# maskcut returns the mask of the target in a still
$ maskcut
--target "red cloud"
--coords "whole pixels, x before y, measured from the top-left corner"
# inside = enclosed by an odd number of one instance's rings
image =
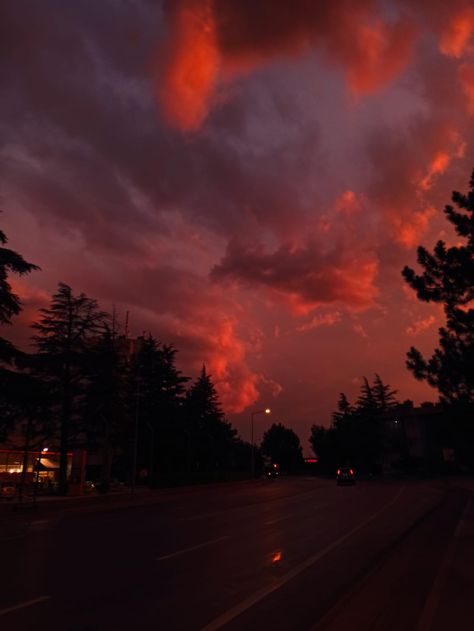
[[[178,10],[174,10],[170,22],[170,31],[173,35],[167,41],[162,53],[162,78],[158,85],[158,96],[166,119],[183,129],[192,130],[199,128],[206,116],[214,97],[220,58],[217,46],[214,18],[209,0],[181,0]]]
[[[408,63],[415,34],[414,25],[402,16],[396,21],[384,21],[372,0],[319,2],[304,0],[294,0],[290,9],[287,0],[222,0],[215,2],[208,0],[176,0],[169,4],[168,34],[161,53],[162,69],[158,80],[157,95],[163,113],[169,124],[188,131],[199,128],[216,99],[216,91],[222,82],[231,79],[235,74],[250,70],[263,63],[267,63],[281,56],[294,57],[316,48],[344,70],[349,85],[354,94],[370,93],[394,79]]]
[[[436,318],[433,316],[429,316],[426,318],[418,320],[411,325],[406,328],[406,333],[411,336],[417,336],[419,335],[428,329],[436,322]]]
[[[297,313],[307,313],[319,305],[337,303],[356,309],[363,309],[372,305],[378,292],[375,283],[378,267],[377,259],[370,252],[358,252],[356,248],[338,246],[329,253],[324,253],[314,242],[298,248],[283,245],[271,254],[260,250],[246,248],[235,242],[230,244],[226,255],[219,265],[214,268],[212,274],[215,280],[229,279],[252,286],[258,286],[270,288]]]
[[[474,33],[474,8],[470,7],[466,7],[456,12],[449,20],[447,25],[444,29],[441,34],[439,46],[441,51],[446,55],[453,57],[459,58],[466,52],[471,38]]]
[[[466,97],[467,101],[467,108],[470,115],[474,117],[474,63],[465,63],[460,66],[458,72],[459,79],[464,93]]]

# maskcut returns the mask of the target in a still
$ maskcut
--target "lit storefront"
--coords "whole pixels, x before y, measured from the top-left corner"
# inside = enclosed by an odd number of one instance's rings
[[[25,474],[23,477],[23,467],[25,459],[25,452],[20,450],[10,449],[0,449],[0,482],[8,483],[17,486],[20,484],[23,478],[26,485],[38,484],[38,491],[53,491],[56,487],[58,480],[60,456],[59,452],[52,452],[46,449],[42,451],[31,451],[27,453]],[[72,453],[68,453],[68,478],[70,477],[72,466]]]

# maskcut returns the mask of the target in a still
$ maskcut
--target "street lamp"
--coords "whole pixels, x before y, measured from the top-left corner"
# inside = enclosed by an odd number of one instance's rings
[[[269,414],[272,412],[268,407],[264,409],[255,411],[251,413],[251,474],[252,480],[255,476],[255,464],[254,443],[254,422],[253,420],[255,415],[260,414]]]

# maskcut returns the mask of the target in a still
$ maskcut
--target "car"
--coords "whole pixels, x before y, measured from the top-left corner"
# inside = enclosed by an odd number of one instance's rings
[[[265,467],[265,475],[267,478],[274,479],[279,477],[279,465],[275,463],[272,464]]]
[[[347,484],[354,485],[355,483],[355,475],[354,470],[350,467],[341,467],[337,469],[337,473],[336,477],[337,485]]]

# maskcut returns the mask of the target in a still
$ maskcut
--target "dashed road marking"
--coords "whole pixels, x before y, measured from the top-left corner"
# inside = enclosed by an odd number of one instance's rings
[[[42,596],[37,598],[17,604],[0,610],[0,616],[10,613],[14,611],[28,607],[50,599],[50,596]]]
[[[156,559],[158,561],[162,561],[174,557],[205,547],[211,545],[229,538],[230,536],[226,535],[221,537],[198,544],[194,546],[183,549],[169,554],[161,556]]]

